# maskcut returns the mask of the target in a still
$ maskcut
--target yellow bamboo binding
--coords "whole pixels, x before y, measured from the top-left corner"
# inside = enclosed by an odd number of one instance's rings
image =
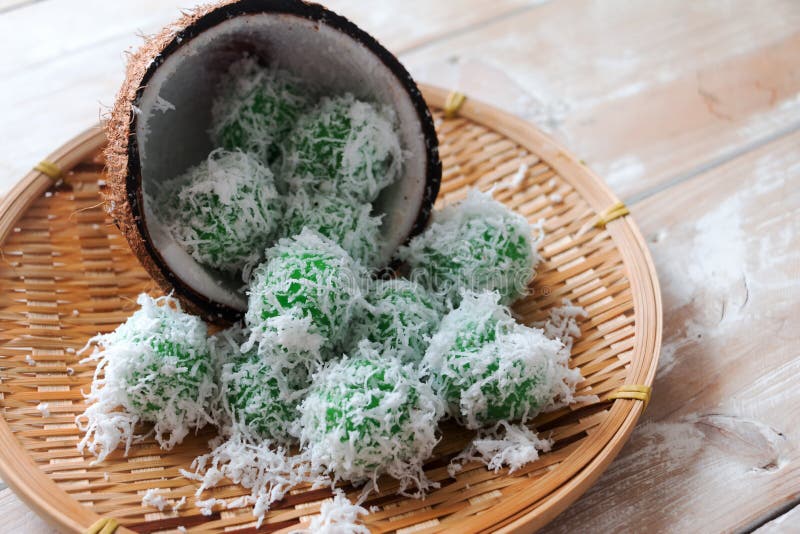
[[[609,393],[608,399],[623,399],[640,400],[644,402],[644,408],[646,409],[651,397],[652,387],[644,385],[623,385],[618,388],[610,394]]]
[[[46,160],[41,160],[34,168],[34,170],[41,172],[55,181],[59,180],[62,176],[62,171],[59,166],[51,162]]]
[[[618,218],[629,214],[630,212],[623,202],[617,202],[599,214],[594,226],[598,228],[604,228],[610,222]]]
[[[452,91],[447,95],[444,107],[444,114],[446,119],[450,119],[456,116],[466,99],[464,94],[457,91]]]
[[[91,525],[85,532],[85,534],[112,534],[116,531],[118,527],[118,523],[116,519],[112,518],[101,518]]]

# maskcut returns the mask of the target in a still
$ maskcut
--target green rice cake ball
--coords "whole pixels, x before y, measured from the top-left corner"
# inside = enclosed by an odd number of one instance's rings
[[[363,203],[357,203],[343,197],[324,195],[311,195],[301,190],[291,195],[288,201],[283,222],[283,236],[293,236],[299,234],[305,228],[315,231],[338,244],[354,258],[366,267],[378,267],[377,262],[378,245],[382,216],[371,215],[372,205]]]
[[[170,232],[194,259],[207,266],[227,272],[247,271],[262,260],[264,249],[274,241],[283,213],[282,201],[277,191],[270,169],[245,152],[218,149],[211,152],[205,161],[190,169],[166,188],[160,195],[164,200],[159,211],[161,218],[167,220]]]
[[[455,304],[459,302],[461,288],[475,291],[494,290],[500,293],[503,303],[510,303],[525,294],[529,282],[540,259],[536,252],[532,228],[525,218],[513,212],[501,203],[492,199],[490,195],[472,189],[462,202],[445,208],[434,214],[432,225],[399,251],[399,257],[410,265],[411,270],[410,277],[420,282],[431,290],[441,294]]]
[[[430,371],[432,388],[447,402],[449,414],[468,428],[474,429],[491,426],[502,421],[528,421],[544,410],[555,407],[565,400],[572,399],[575,385],[580,379],[580,372],[568,367],[569,352],[561,341],[549,338],[540,330],[515,323],[506,307],[499,304],[497,293],[465,294],[460,306],[445,316],[425,355],[424,364]]]
[[[297,365],[297,360],[280,347],[274,346],[268,352],[251,349],[242,353],[240,340],[247,338],[247,332],[229,330],[217,336],[217,348],[220,358],[220,386],[222,394],[222,405],[225,418],[236,429],[250,435],[284,444],[292,442],[290,428],[298,416],[297,407],[310,383],[310,375],[304,365]]]
[[[346,196],[360,202],[371,202],[377,198],[379,192],[398,178],[401,166],[402,152],[397,130],[397,121],[393,109],[357,100],[350,94],[323,98],[317,106],[299,118],[297,124],[290,135],[284,162],[286,179],[291,190],[301,190],[339,196]]]
[[[245,316],[246,325],[253,331],[270,331],[276,321],[298,324],[304,321],[308,328],[305,335],[314,335],[321,339],[320,349],[329,352],[339,349],[347,338],[354,310],[363,302],[362,286],[366,278],[364,269],[340,247],[331,241],[310,230],[303,230],[299,235],[281,240],[267,252],[267,260],[253,272],[249,290],[248,310]],[[291,336],[286,343],[297,344],[304,342]],[[301,328],[289,332],[299,335],[303,332]]]
[[[423,471],[423,462],[430,457],[437,440],[437,424],[443,412],[443,405],[428,385],[421,381],[418,371],[394,358],[387,358],[368,343],[362,343],[351,357],[329,363],[315,375],[307,396],[300,407],[300,441],[307,452],[312,466],[333,475],[335,479],[355,482],[374,481],[384,472],[400,481],[401,492],[412,486],[422,493],[429,485]]]
[[[99,361],[88,400],[89,405],[85,413],[79,417],[79,427],[87,433],[81,445],[86,445],[102,459],[122,441],[128,447],[134,438],[135,427],[138,422],[154,423],[155,438],[163,448],[168,449],[181,442],[189,432],[211,422],[211,402],[216,393],[213,364],[207,338],[207,326],[198,318],[182,312],[177,300],[167,297],[154,299],[142,293],[137,300],[141,307],[128,320],[111,333],[98,336],[92,340],[99,348],[88,359]]]
[[[443,313],[443,305],[423,287],[415,282],[402,279],[378,280],[371,286],[366,298],[367,302],[356,319],[352,334],[353,346],[365,339],[377,345],[383,353],[395,355],[405,363],[420,363],[431,337],[436,332]]]
[[[239,149],[253,154],[263,163],[273,163],[281,154],[280,144],[295,124],[299,116],[308,105],[308,95],[299,80],[287,72],[262,66],[255,58],[248,56],[232,64],[217,87],[217,95],[212,106],[212,121],[211,136],[214,143],[230,150]]]

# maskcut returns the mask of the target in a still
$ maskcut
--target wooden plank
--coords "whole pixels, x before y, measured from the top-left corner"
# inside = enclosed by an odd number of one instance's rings
[[[761,527],[754,531],[754,534],[779,534],[796,531],[800,522],[800,505],[799,505],[764,524]]]
[[[610,183],[613,189],[624,198],[640,196],[675,179],[693,175],[709,161],[727,159],[783,133],[800,128],[800,3],[775,0],[760,2],[647,2],[572,0],[548,4],[534,11],[491,24],[477,31],[423,47],[401,57],[419,80],[460,89],[474,97],[494,102],[550,130]]]
[[[552,532],[624,532],[645,529],[656,532],[731,531],[756,526],[779,510],[797,503],[800,474],[800,390],[795,386],[800,367],[796,321],[800,294],[800,133],[793,134],[632,206],[633,214],[650,246],[658,270],[664,303],[665,337],[652,402],[625,449],[595,486],[547,529]]]
[[[3,519],[2,527],[0,529],[4,532],[13,532],[31,534],[55,534],[57,531],[52,528],[40,518],[23,503],[16,496],[9,488],[0,490],[0,515]]]
[[[9,12],[31,4],[44,1],[45,0],[0,0],[0,14],[8,13]]]

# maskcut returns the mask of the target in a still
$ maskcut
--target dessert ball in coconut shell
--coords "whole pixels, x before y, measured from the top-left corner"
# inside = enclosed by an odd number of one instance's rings
[[[217,85],[231,63],[247,54],[268,66],[277,66],[303,81],[318,97],[350,93],[363,100],[393,108],[397,115],[403,158],[399,179],[380,193],[372,212],[383,219],[376,254],[379,266],[387,264],[397,248],[425,228],[442,175],[433,120],[417,86],[397,59],[374,39],[346,19],[318,5],[294,0],[239,0],[207,5],[187,14],[150,39],[130,58],[127,75],[106,126],[109,142],[106,153],[109,176],[108,210],[145,268],[165,291],[172,291],[187,309],[212,320],[231,321],[240,318],[247,304],[241,277],[202,265],[190,256],[153,213],[160,184],[199,163],[214,147],[208,133],[212,120],[211,111]]]

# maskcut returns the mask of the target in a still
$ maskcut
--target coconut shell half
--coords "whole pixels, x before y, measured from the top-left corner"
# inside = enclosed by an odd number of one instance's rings
[[[384,191],[375,203],[375,211],[384,214],[380,256],[387,264],[398,247],[425,227],[441,181],[441,165],[432,117],[414,81],[397,59],[373,38],[346,19],[318,5],[295,0],[242,0],[222,2],[196,9],[151,38],[129,59],[126,79],[118,95],[106,128],[109,142],[106,153],[109,176],[107,207],[143,266],[165,291],[172,291],[188,309],[211,320],[235,321],[247,307],[241,279],[200,265],[175,242],[153,214],[149,193],[158,183],[178,175],[202,161],[213,148],[208,133],[215,86],[230,64],[248,53],[266,64],[277,65],[330,94],[353,93],[356,97],[392,106],[397,112],[400,138],[405,155],[401,179]]]

